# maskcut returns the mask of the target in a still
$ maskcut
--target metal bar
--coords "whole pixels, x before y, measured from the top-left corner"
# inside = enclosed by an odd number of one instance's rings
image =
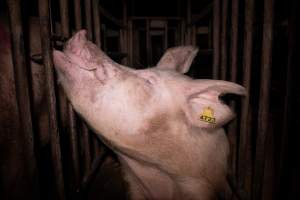
[[[61,25],[62,33],[63,37],[69,37],[69,19],[68,4],[67,0],[61,0],[59,1],[60,5],[60,11],[61,21]]]
[[[90,169],[91,163],[90,145],[89,136],[89,131],[87,127],[83,121],[82,121],[81,125],[82,125],[81,129],[82,131],[83,147],[84,153],[83,151],[84,161],[84,174],[88,173]]]
[[[98,7],[101,14],[112,22],[117,26],[121,28],[124,28],[125,27],[121,20],[120,20],[116,18],[112,15],[105,9],[101,6],[99,4],[99,7]]]
[[[227,29],[228,11],[228,0],[223,0],[222,3],[222,12],[221,29],[221,58],[220,71],[222,81],[227,79],[227,41]]]
[[[264,0],[264,13],[263,30],[262,53],[261,73],[260,86],[260,97],[258,117],[258,127],[256,143],[255,165],[254,167],[253,190],[253,199],[261,199],[262,195],[262,189],[264,177],[266,149],[266,139],[268,134],[269,116],[270,87],[270,81],[272,61],[273,34],[273,29],[274,13],[273,15],[274,7],[274,0]]]
[[[81,6],[81,1],[79,0],[74,0],[74,11],[75,17],[74,15],[75,19],[75,28],[76,30],[80,30],[82,27],[82,21]]]
[[[85,5],[85,27],[86,25],[88,39],[91,40],[93,39],[92,28],[92,17],[91,12],[92,14],[91,9],[91,0],[86,0],[84,1]]]
[[[27,67],[26,65],[23,31],[21,16],[20,0],[8,0],[7,3],[9,11],[10,24],[10,28],[12,48],[12,55],[14,70],[15,81],[15,85],[18,108],[19,115],[21,128],[20,131],[23,137],[19,139],[23,141],[25,154],[26,178],[27,178],[26,182],[29,190],[27,198],[36,199],[39,192],[38,187],[38,179],[36,158],[34,152],[34,139],[31,114],[30,103],[29,89],[29,84],[27,76]]]
[[[73,178],[72,179],[70,187],[73,190],[77,188],[80,180],[79,158],[78,151],[78,137],[76,129],[76,121],[75,114],[73,110],[72,105],[65,99],[67,101],[68,123],[68,127],[70,146],[70,150],[71,156],[70,154],[72,165],[72,170],[74,170],[70,173],[73,175],[69,178]],[[70,36],[69,25],[69,18],[68,1],[66,0],[61,0],[59,1],[60,5],[60,12],[61,20],[62,34],[63,38],[67,38]]]
[[[86,173],[80,186],[80,188],[78,188],[78,193],[79,191],[82,197],[86,197],[89,190],[90,186],[93,182],[95,179],[97,175],[97,173],[108,156],[108,152],[104,150],[102,154],[97,156],[94,160],[92,164],[91,168],[88,173]]]
[[[213,79],[217,79],[219,78],[219,74],[220,56],[220,0],[214,0],[213,4],[213,71],[212,73]]]
[[[49,113],[50,133],[51,145],[52,159],[54,174],[55,184],[57,195],[57,199],[61,200],[65,199],[65,195],[63,173],[63,168],[61,160],[61,156],[60,141],[59,132],[57,123],[56,102],[54,85],[53,72],[54,74],[53,67],[52,54],[50,40],[50,29],[49,6],[49,0],[39,0],[39,5],[40,27],[41,37],[42,51],[45,69],[46,76],[46,80],[48,92],[48,103]]]
[[[254,0],[245,0],[245,25],[243,58],[243,84],[246,89],[248,95],[243,99],[242,104],[241,121],[240,134],[238,162],[238,183],[240,188],[244,190],[248,198],[250,198],[251,192],[252,171],[251,134],[251,111],[250,100],[249,96],[250,96],[251,77],[252,57],[253,43],[253,39],[254,7]]]
[[[69,126],[70,143],[71,153],[71,157],[74,176],[74,186],[71,188],[73,189],[77,188],[80,182],[80,168],[79,159],[78,140],[78,136],[76,124],[75,114],[71,104],[69,102],[68,107]]]
[[[99,11],[98,7],[99,3],[98,2],[100,1],[96,0],[93,0],[92,3],[93,7],[93,11],[94,31],[95,42],[98,47],[101,48],[101,24]]]
[[[239,0],[232,0],[232,4],[231,25],[231,58],[230,81],[235,82],[237,82],[237,77],[238,47],[238,37],[239,11]],[[237,151],[237,141],[238,143],[237,136],[237,120],[235,119],[229,124],[228,131],[228,135],[230,146],[231,151],[230,158],[229,157],[231,166],[230,173],[235,176],[236,174]],[[233,111],[234,110],[235,110],[236,105],[235,101],[233,101],[229,103]]]

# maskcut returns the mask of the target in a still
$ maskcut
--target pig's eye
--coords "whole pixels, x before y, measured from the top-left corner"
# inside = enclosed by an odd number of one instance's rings
[[[155,76],[149,76],[151,77],[144,78],[146,82],[152,85],[153,84],[154,85],[156,81],[157,80],[153,77]]]
[[[149,84],[153,85],[157,83],[157,79],[155,75],[155,74],[147,72],[148,73],[141,73],[140,76]]]

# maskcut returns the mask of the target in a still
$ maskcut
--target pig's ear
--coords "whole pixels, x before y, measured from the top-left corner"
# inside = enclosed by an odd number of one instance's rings
[[[167,50],[158,63],[156,67],[160,69],[169,69],[174,70],[180,73],[186,73],[189,69],[191,65],[193,60],[197,54],[198,50],[198,48],[194,46],[180,46],[178,47],[174,47]]]
[[[192,125],[203,128],[217,128],[221,127],[232,119],[233,119],[235,115],[231,110],[230,107],[220,100],[220,96],[228,93],[240,95],[245,95],[245,88],[241,86],[234,83],[225,81],[217,80],[194,80],[189,83],[185,89],[187,102],[184,106],[185,113]]]

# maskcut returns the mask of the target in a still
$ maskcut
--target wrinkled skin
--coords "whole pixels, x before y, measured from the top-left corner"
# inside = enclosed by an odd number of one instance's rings
[[[244,88],[236,84],[224,81],[214,80],[194,80],[182,74],[187,71],[197,52],[195,47],[188,46],[169,49],[161,59],[156,67],[144,70],[134,70],[118,64],[114,62],[92,43],[86,39],[86,32],[82,30],[75,34],[67,43],[63,52],[54,50],[53,54],[55,67],[62,85],[68,98],[76,110],[86,121],[102,140],[106,144],[115,151],[121,162],[125,177],[129,184],[132,199],[215,199],[217,192],[222,190],[225,184],[225,179],[227,168],[227,157],[229,153],[228,142],[222,126],[234,117],[229,107],[219,100],[219,94],[230,93],[244,95]],[[209,116],[215,120],[210,122],[203,120],[202,115]]]

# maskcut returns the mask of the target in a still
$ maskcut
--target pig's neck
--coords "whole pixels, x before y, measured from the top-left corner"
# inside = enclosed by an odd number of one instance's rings
[[[125,178],[129,185],[130,198],[134,200],[139,199],[139,200],[146,199],[170,199],[174,200],[187,199],[199,199],[200,196],[202,200],[211,199],[213,193],[209,185],[204,181],[198,179],[194,179],[190,177],[174,177],[153,166],[148,165],[132,159],[127,157],[121,156],[120,160],[123,166],[123,171]]]

